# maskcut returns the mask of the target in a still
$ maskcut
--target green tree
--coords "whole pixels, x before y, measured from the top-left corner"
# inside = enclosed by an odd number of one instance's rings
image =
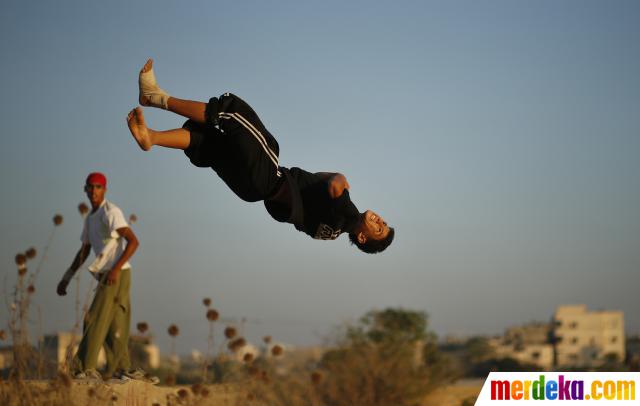
[[[339,405],[409,405],[420,404],[427,393],[444,383],[451,375],[448,366],[448,359],[440,353],[437,347],[435,334],[427,330],[427,313],[393,307],[380,311],[371,311],[361,318],[358,324],[348,328],[338,347],[325,355],[321,363],[321,368],[325,373],[326,379],[316,389],[324,404]]]
[[[474,364],[484,361],[493,357],[494,355],[494,351],[487,339],[488,338],[477,336],[479,337],[472,337],[468,339],[464,346],[465,356],[467,362]]]
[[[427,336],[427,316],[425,312],[407,310],[399,308],[390,308],[380,311],[371,311],[361,318],[360,325],[356,329],[365,332],[367,338],[373,342],[379,343],[386,341],[392,341],[400,343],[413,343],[419,340],[424,340]]]

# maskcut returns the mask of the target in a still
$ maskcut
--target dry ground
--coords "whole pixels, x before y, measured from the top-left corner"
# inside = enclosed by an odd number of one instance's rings
[[[476,398],[480,393],[484,380],[464,380],[452,385],[451,385],[438,389],[426,397],[423,403],[423,406],[460,406],[465,399],[472,398]]]
[[[153,385],[138,381],[133,381],[122,384],[116,383],[105,383],[91,384],[72,381],[70,391],[70,398],[74,405],[115,405],[138,406],[158,404],[163,406],[177,404],[180,397],[179,392],[183,388],[183,396],[186,392],[189,399],[183,399],[184,403],[196,405],[237,405],[238,390],[231,385],[207,385],[209,394],[205,397],[194,395],[190,386],[180,386],[170,387]],[[482,385],[482,380],[477,381],[463,381],[437,390],[424,399],[423,406],[460,406],[465,399],[476,397],[480,392]],[[37,390],[45,390],[50,383],[43,381],[32,381],[28,384]],[[7,385],[6,381],[0,384]]]
[[[194,405],[235,405],[237,400],[237,390],[229,385],[207,385],[208,393],[206,397],[194,395],[190,386],[179,386],[171,387],[154,385],[139,381],[132,381],[125,383],[85,383],[73,381],[69,389],[69,399],[73,405],[83,406],[88,405],[96,406],[100,405],[139,406],[187,404]],[[46,381],[26,381],[33,391],[46,391],[50,384]],[[60,404],[62,397],[51,394],[46,398],[56,404]],[[181,397],[180,390],[187,394],[186,398],[181,399],[183,403],[177,402]],[[2,381],[3,389],[7,389],[8,383]],[[42,404],[39,400],[36,404]]]

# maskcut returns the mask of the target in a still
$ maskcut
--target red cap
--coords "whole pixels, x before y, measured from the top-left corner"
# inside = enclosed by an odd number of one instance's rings
[[[86,184],[101,184],[105,188],[107,184],[107,180],[105,175],[99,172],[93,172],[88,175],[86,179]]]

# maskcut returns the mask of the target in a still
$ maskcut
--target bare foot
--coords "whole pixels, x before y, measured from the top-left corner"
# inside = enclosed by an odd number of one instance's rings
[[[153,59],[151,58],[149,58],[144,65],[141,70],[141,73],[147,72],[153,68]]]
[[[130,111],[127,117],[127,123],[131,133],[138,144],[144,151],[150,150],[153,145],[150,132],[146,125],[143,112],[139,106]]]
[[[140,71],[139,76],[139,103],[143,106],[149,106],[167,109],[168,107],[168,101],[169,95],[157,85],[157,81],[153,69],[153,60],[149,58]]]

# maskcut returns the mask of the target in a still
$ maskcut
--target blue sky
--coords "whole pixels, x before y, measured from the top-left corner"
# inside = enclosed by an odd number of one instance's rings
[[[73,324],[74,297],[57,298],[55,286],[80,245],[81,219],[76,210],[86,173],[103,170],[109,178],[108,198],[140,219],[133,227],[143,245],[133,259],[133,321],[147,320],[161,345],[167,349],[166,327],[173,322],[182,328],[178,349],[205,348],[207,331],[201,299],[208,295],[224,317],[249,319],[245,332],[252,341],[268,333],[285,342],[303,345],[320,343],[340,324],[354,320],[370,309],[398,306],[429,312],[430,326],[439,334],[499,334],[506,326],[550,318],[557,304],[586,303],[590,308],[625,310],[627,332],[640,333],[637,287],[640,281],[640,78],[640,5],[633,1],[464,1],[377,3],[360,1],[290,2],[3,2],[0,7],[0,82],[4,93],[0,126],[4,146],[0,151],[0,250],[8,292],[15,279],[13,256],[32,245],[41,250],[51,229],[51,217],[58,212],[65,215],[38,280],[35,304],[43,310],[43,331],[66,330]],[[125,116],[137,102],[137,71],[152,56],[160,85],[174,96],[202,101],[230,90],[250,102],[281,146],[280,163],[313,171],[340,171],[347,176],[357,208],[378,210],[397,231],[396,240],[386,253],[369,257],[349,246],[344,236],[335,242],[314,241],[291,227],[272,221],[261,205],[242,202],[209,170],[192,167],[180,151],[167,150],[140,151],[126,129]],[[183,119],[163,111],[146,109],[147,123],[156,130],[179,127]]]

